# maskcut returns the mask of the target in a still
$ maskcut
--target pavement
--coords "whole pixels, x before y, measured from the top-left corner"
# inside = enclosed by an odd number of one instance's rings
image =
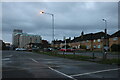
[[[120,71],[119,73],[120,67],[116,65],[102,64],[100,64],[92,62],[84,61],[80,61],[68,59],[56,57],[46,55],[42,54],[32,53],[34,52],[17,51],[3,51],[2,54],[2,79],[9,78],[31,78],[54,79],[59,79],[57,78],[64,80],[68,79],[69,80],[84,80],[88,79],[88,80],[92,79],[97,80],[101,79],[104,80],[118,80],[120,75]]]

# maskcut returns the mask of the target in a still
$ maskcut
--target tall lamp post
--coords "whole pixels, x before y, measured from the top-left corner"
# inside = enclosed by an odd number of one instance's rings
[[[107,20],[106,19],[102,19],[105,23],[105,38],[104,36],[105,42],[105,47],[102,49],[105,49],[105,52],[103,56],[103,59],[106,59],[107,54],[106,51],[108,50],[108,46],[107,37]]]
[[[105,23],[105,37],[103,37],[107,40],[105,42],[107,43],[105,44],[108,48],[107,39],[107,20],[106,19],[102,19]]]
[[[52,17],[52,38],[53,42],[52,45],[54,49],[54,14],[50,13],[47,13],[43,11],[40,11],[40,14],[45,14],[53,16]]]

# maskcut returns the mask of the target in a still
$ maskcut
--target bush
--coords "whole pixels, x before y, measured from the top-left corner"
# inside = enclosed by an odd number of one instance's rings
[[[86,46],[85,45],[81,45],[80,48],[82,49],[86,49]]]
[[[113,44],[111,47],[111,51],[115,51],[120,52],[120,44]]]

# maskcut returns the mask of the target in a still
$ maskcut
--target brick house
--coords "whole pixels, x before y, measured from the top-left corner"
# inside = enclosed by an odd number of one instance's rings
[[[99,50],[99,51],[103,50],[103,46],[107,45],[106,44],[106,42],[108,46],[109,42],[109,38],[108,40],[109,36],[107,33],[108,38],[107,36],[105,39],[106,34],[103,32],[94,33],[86,34],[84,35],[82,31],[81,36],[74,38],[70,44],[68,44],[72,47],[79,48],[81,48],[81,46],[85,46],[87,50]]]
[[[120,30],[116,32],[110,36],[109,41],[109,47],[110,47],[114,44],[120,44]]]
[[[74,37],[74,39],[72,40],[68,39],[66,40],[66,44],[70,46],[71,48],[82,49],[82,46],[84,46],[86,50],[90,50],[93,51],[91,50],[98,51],[103,51],[103,47],[107,45],[108,47],[109,45],[109,36],[111,36],[107,34],[107,35],[103,32],[92,33],[86,34],[84,34],[83,31],[79,37]],[[65,41],[63,40],[64,41],[60,40],[58,40],[54,41],[54,43],[55,47],[59,47],[60,48],[65,45]]]
[[[57,48],[62,48],[60,47],[64,46],[64,41],[60,40],[54,40],[53,43],[54,43],[54,47]],[[52,47],[52,46],[51,45],[51,47]]]

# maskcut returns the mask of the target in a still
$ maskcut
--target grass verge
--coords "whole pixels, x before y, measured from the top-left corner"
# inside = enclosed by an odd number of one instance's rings
[[[36,52],[39,54],[46,54],[46,55],[59,57],[71,59],[76,60],[85,61],[96,62],[102,64],[115,64],[120,65],[120,59],[104,59],[94,60],[98,58],[95,57],[93,60],[93,57],[88,56],[84,56],[71,54],[57,54],[57,52]]]

